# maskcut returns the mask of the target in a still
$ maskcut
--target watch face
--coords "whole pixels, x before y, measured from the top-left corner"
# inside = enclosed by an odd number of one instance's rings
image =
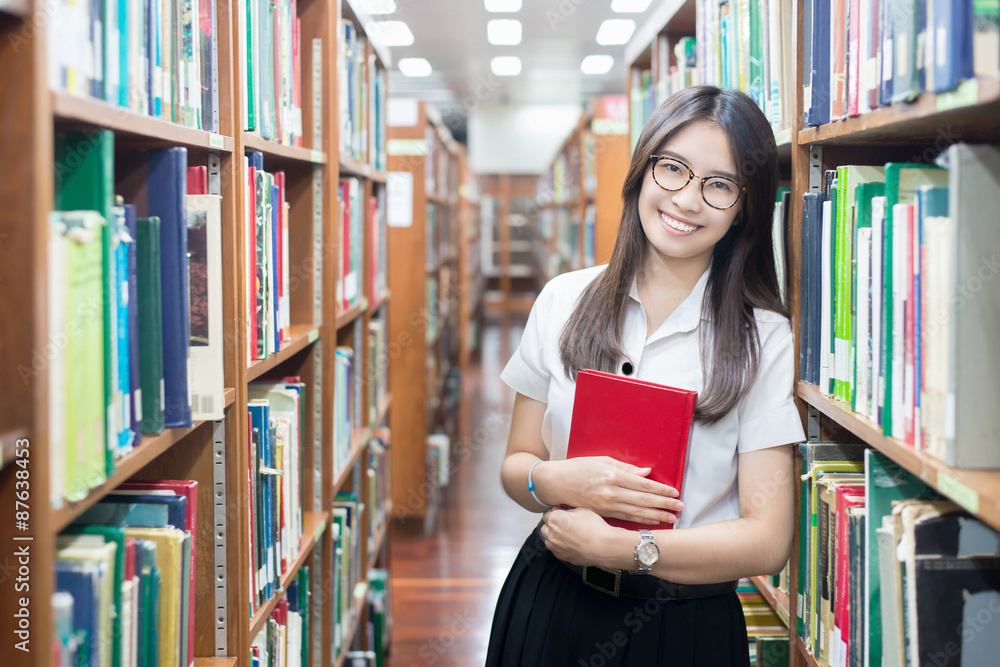
[[[653,543],[642,543],[638,548],[638,559],[643,565],[650,566],[654,564],[658,560],[659,554],[658,547]]]

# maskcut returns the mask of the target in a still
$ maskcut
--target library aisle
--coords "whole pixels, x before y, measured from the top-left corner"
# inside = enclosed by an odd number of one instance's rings
[[[513,393],[498,377],[524,325],[516,322],[507,329],[494,325],[483,329],[481,363],[469,369],[464,379],[467,398],[470,402],[472,433],[462,436],[453,467],[453,479],[443,493],[434,525],[426,529],[422,520],[391,523],[389,566],[392,573],[393,619],[392,646],[387,666],[435,665],[442,667],[467,667],[484,663],[495,602],[510,566],[520,546],[540,516],[528,513],[508,498],[501,487],[499,473],[505,450]]]

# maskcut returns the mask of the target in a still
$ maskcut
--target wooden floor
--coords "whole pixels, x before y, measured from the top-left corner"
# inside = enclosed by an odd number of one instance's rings
[[[487,326],[483,333],[481,365],[463,381],[463,398],[470,415],[468,434],[456,446],[452,476],[432,525],[419,522],[392,523],[389,546],[393,624],[388,667],[470,667],[484,664],[493,611],[499,591],[518,549],[541,516],[527,512],[507,497],[500,484],[499,473],[506,445],[513,394],[499,379],[500,371],[519,340],[522,324],[502,330],[500,326]]]

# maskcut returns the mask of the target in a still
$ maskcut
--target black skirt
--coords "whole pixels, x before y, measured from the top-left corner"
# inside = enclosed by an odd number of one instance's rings
[[[626,597],[615,597],[588,586],[549,551],[536,528],[523,545],[501,591],[493,620],[486,665],[495,667],[749,667],[749,647],[743,612],[736,593],[679,601],[644,600]]]

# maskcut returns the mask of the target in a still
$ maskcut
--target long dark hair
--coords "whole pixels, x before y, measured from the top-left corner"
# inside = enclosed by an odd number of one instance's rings
[[[700,329],[706,384],[698,399],[696,419],[705,424],[717,423],[737,405],[758,376],[760,341],[753,308],[763,308],[788,316],[779,296],[772,243],[772,220],[777,182],[777,161],[773,132],[763,113],[749,97],[739,91],[702,85],[677,92],[653,113],[638,140],[622,190],[624,205],[615,246],[607,269],[584,290],[560,337],[560,355],[567,376],[574,380],[578,371],[585,368],[614,373],[623,355],[622,331],[630,289],[646,255],[648,242],[639,217],[638,201],[650,156],[679,131],[696,122],[709,122],[721,128],[727,136],[740,183],[746,188],[733,226],[713,249],[711,270],[703,304],[702,318],[711,320],[710,351],[705,326]]]

